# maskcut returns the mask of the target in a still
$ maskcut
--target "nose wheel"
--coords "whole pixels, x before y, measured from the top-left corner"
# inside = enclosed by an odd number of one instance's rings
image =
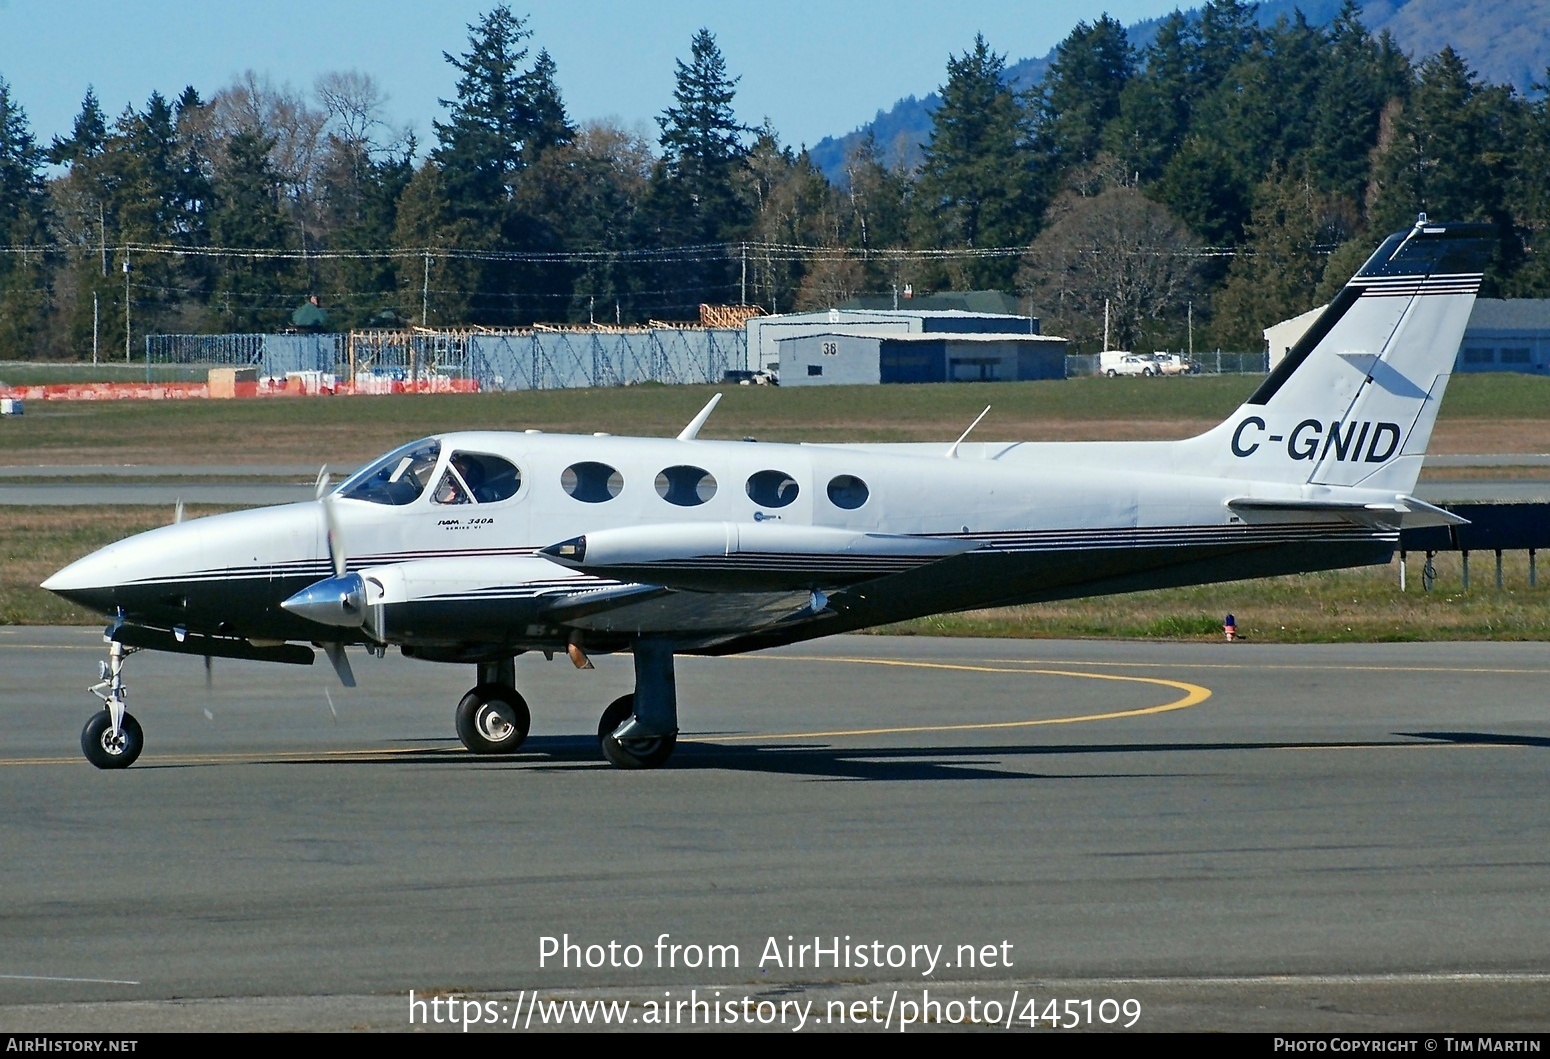
[[[109,660],[101,665],[101,680],[89,690],[102,701],[104,708],[89,719],[82,731],[81,742],[83,752],[88,761],[99,769],[121,769],[129,767],[139,756],[143,747],[143,733],[138,721],[124,709],[127,689],[122,676],[125,660],[137,649],[126,648],[116,640],[109,640]]]
[[[123,713],[119,726],[115,729],[109,711],[103,710],[93,715],[82,730],[81,739],[82,750],[88,761],[99,769],[123,769],[131,765],[138,757],[143,747],[143,732],[137,720],[131,714]]]

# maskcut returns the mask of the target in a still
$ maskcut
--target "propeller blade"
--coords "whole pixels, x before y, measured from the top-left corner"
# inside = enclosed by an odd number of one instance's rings
[[[343,577],[347,570],[347,557],[332,494],[326,494],[321,499],[326,529],[327,545],[335,578]]]
[[[356,688],[356,680],[342,644],[335,642],[323,643],[324,650],[342,685],[347,688]]]
[[[330,477],[327,465],[325,464],[321,466],[315,482],[315,499],[321,500],[326,493],[330,482]]]
[[[174,514],[174,524],[181,523],[184,519],[185,506],[183,499],[180,497],[176,500]]]

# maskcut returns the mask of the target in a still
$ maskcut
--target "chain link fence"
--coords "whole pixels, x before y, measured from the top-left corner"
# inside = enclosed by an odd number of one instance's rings
[[[1191,355],[1182,351],[1159,351],[1165,356],[1179,356],[1191,369],[1187,374],[1206,375],[1243,374],[1265,374],[1269,372],[1268,352],[1230,352],[1217,350]],[[1067,378],[1102,374],[1099,354],[1068,354],[1066,360]]]
[[[474,381],[480,390],[513,390],[619,386],[646,383],[680,384],[715,383],[746,364],[746,335],[743,330],[656,325],[637,329],[565,329],[500,332],[467,330],[359,331],[343,334],[293,335],[234,334],[218,335],[150,335],[146,341],[145,378],[165,378],[170,370],[199,375],[210,367],[255,367],[261,376],[281,378],[290,373],[322,372],[356,384],[371,379],[414,381],[442,378]]]

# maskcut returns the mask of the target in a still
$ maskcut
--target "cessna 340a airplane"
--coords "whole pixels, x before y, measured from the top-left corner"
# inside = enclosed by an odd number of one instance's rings
[[[138,649],[309,665],[321,647],[346,685],[354,684],[346,646],[476,667],[477,681],[455,710],[458,736],[473,753],[511,753],[524,743],[531,715],[516,686],[514,658],[525,652],[566,653],[580,667],[596,652],[633,652],[636,689],[604,709],[598,731],[603,756],[620,768],[655,768],[670,758],[678,732],[674,655],[740,653],[927,614],[1389,562],[1401,528],[1464,521],[1411,495],[1492,242],[1488,225],[1430,223],[1425,217],[1385,241],[1257,390],[1228,420],[1200,436],[1175,442],[790,445],[698,439],[715,399],[674,439],[459,431],[408,443],[328,490],[321,475],[317,501],[181,521],[110,545],[54,574],[42,587],[111,617],[97,711],[81,734],[85,756],[100,768],[128,767],[143,748],[142,728],[125,709],[124,659]]]

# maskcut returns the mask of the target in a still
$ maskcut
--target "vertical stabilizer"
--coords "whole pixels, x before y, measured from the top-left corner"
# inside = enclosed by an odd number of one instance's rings
[[[1229,420],[1189,444],[1192,453],[1209,459],[1214,473],[1270,481],[1338,486],[1360,485],[1406,492],[1412,490],[1492,246],[1493,230],[1488,224],[1430,223],[1423,214],[1412,229],[1392,235],[1354,276],[1250,398]]]

